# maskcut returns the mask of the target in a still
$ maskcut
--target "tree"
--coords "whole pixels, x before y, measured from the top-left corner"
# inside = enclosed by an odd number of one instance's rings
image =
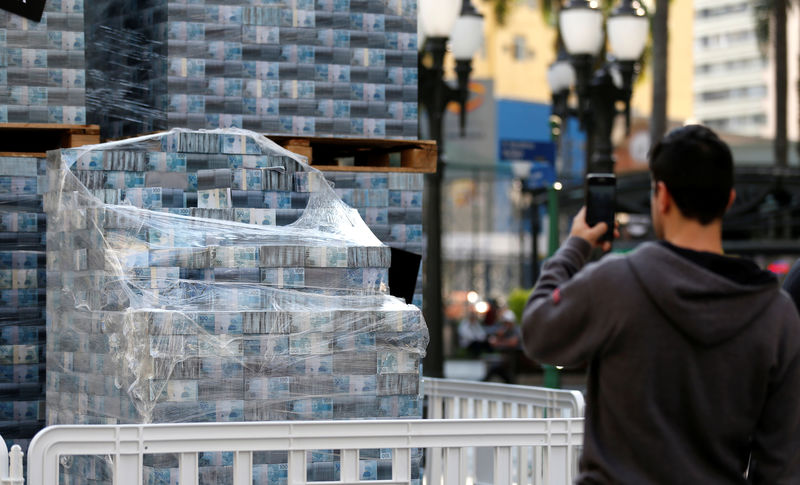
[[[652,19],[652,27],[651,31],[653,48],[652,65],[653,80],[652,99],[652,108],[650,126],[650,134],[651,144],[655,144],[665,134],[667,127],[667,110],[668,88],[667,84],[668,31],[669,0],[656,0],[655,9]]]
[[[774,55],[775,94],[775,114],[776,120],[774,141],[773,146],[776,166],[785,168],[788,164],[787,112],[788,81],[787,42],[787,18],[788,0],[755,0],[756,30],[760,45],[765,52],[771,37]]]
[[[510,12],[512,5],[517,0],[488,0],[488,3],[492,4],[494,10],[495,16],[499,25],[504,25],[507,16]]]

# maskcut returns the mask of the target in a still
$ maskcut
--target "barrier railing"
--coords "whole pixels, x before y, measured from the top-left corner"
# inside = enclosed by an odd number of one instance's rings
[[[571,418],[584,416],[585,402],[582,394],[577,391],[560,390],[538,387],[424,377],[423,382],[423,391],[427,399],[427,417],[434,419],[458,420],[488,418]],[[469,451],[470,477],[476,485],[482,485],[499,482],[493,480],[496,461],[493,457],[493,449],[478,448]],[[446,451],[433,447],[425,450],[426,462],[425,474],[428,484],[440,484],[445,472]],[[517,477],[527,477],[529,470],[541,470],[547,460],[540,449],[531,454],[516,449],[513,454],[513,465]],[[534,485],[551,483],[543,480],[543,475],[530,474]],[[529,483],[520,478],[519,483]]]
[[[28,485],[53,485],[58,483],[60,459],[68,456],[105,455],[113,465],[113,480],[116,485],[141,485],[143,478],[142,463],[145,454],[171,453],[179,456],[179,484],[198,484],[198,452],[234,452],[233,485],[253,484],[253,452],[283,450],[288,451],[288,485],[366,484],[407,485],[411,482],[411,449],[437,447],[443,451],[442,480],[443,485],[462,485],[466,482],[465,450],[472,447],[488,447],[494,450],[493,484],[526,483],[546,483],[552,485],[565,485],[572,482],[574,465],[583,436],[583,419],[546,419],[486,419],[452,420],[445,419],[352,421],[223,423],[77,426],[51,426],[38,433],[30,445],[28,460]],[[321,449],[340,450],[340,482],[307,482],[307,452]],[[359,449],[392,449],[391,480],[363,481],[359,479]],[[512,453],[514,449],[527,453],[539,452],[544,457],[541,468],[526,470],[524,475],[515,475]]]
[[[429,417],[450,419],[487,418],[562,417],[584,417],[585,403],[583,396],[579,391],[559,390],[540,387],[460,380],[423,377],[423,392],[428,400]]]
[[[424,471],[427,484],[487,484],[524,483],[557,485],[571,483],[576,470],[583,433],[584,400],[579,392],[534,387],[425,377],[422,389],[427,399],[427,420],[384,420],[131,425],[119,426],[54,426],[41,431],[31,444],[28,454],[28,484],[58,484],[59,458],[73,455],[110,455],[117,484],[141,484],[143,457],[148,454],[177,453],[180,461],[180,483],[198,483],[198,452],[234,451],[234,484],[253,483],[253,451],[288,451],[289,485],[306,484],[306,451],[332,449],[341,451],[341,481],[312,483],[358,484],[359,450],[392,449],[392,479],[368,482],[382,484],[411,484],[411,449],[423,448],[425,454]],[[0,485],[22,485],[22,451],[15,444],[10,453],[0,438]]]

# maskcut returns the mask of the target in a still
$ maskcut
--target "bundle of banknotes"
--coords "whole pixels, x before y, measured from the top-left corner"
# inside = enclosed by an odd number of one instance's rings
[[[85,63],[84,0],[46,1],[44,13],[39,23],[0,9],[0,103],[0,123],[41,123],[86,124],[86,76]]]

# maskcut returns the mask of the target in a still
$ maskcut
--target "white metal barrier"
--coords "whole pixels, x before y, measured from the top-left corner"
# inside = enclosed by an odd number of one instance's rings
[[[23,472],[23,453],[19,445],[13,445],[10,453],[4,440],[0,436],[0,485],[24,485]]]
[[[307,485],[307,451],[323,449],[340,450],[340,482],[311,482],[317,485],[370,483],[384,485],[408,485],[411,480],[411,449],[436,447],[443,450],[442,485],[465,485],[466,481],[465,449],[472,447],[491,447],[494,451],[494,484],[542,482],[552,485],[566,485],[572,482],[577,450],[583,440],[583,419],[536,419],[407,420],[169,424],[102,426],[52,426],[39,432],[30,445],[28,461],[28,485],[54,485],[58,483],[59,464],[62,457],[78,455],[104,455],[111,458],[115,485],[141,485],[143,477],[142,465],[144,455],[152,453],[173,453],[179,455],[181,484],[198,484],[198,452],[234,452],[233,485],[252,485],[253,451],[288,450],[288,485]],[[359,449],[387,448],[392,450],[391,480],[363,481],[359,479]],[[525,470],[525,475],[513,476],[513,449],[540,453],[545,458],[540,469]]]
[[[425,377],[422,389],[428,401],[428,420],[375,420],[296,422],[174,424],[114,426],[59,426],[47,428],[38,434],[29,447],[28,484],[56,485],[58,477],[59,457],[71,455],[109,455],[117,478],[116,484],[141,484],[143,456],[147,454],[174,453],[179,454],[181,483],[197,483],[198,452],[228,451],[234,453],[234,484],[253,484],[253,451],[289,451],[289,485],[306,484],[306,450],[341,449],[341,483],[358,483],[359,449],[392,449],[392,480],[368,482],[383,484],[408,484],[410,480],[410,449],[425,449],[425,477],[427,485],[454,484],[563,484],[571,483],[582,444],[584,401],[580,392],[533,387]],[[22,452],[16,444],[10,452],[0,438],[0,485],[22,485]]]
[[[423,391],[427,399],[428,418],[435,419],[460,420],[482,418],[571,418],[584,416],[585,402],[582,394],[578,391],[558,390],[539,387],[424,377],[423,382]],[[494,451],[489,448],[478,448],[470,451],[469,456],[473,471],[471,477],[476,485],[496,484]],[[529,474],[529,470],[538,470],[544,466],[545,457],[540,449],[531,454],[516,449],[513,459],[513,466],[519,479],[517,483],[528,483],[523,477],[530,477],[535,485],[551,483],[543,479],[543,474]],[[441,483],[445,470],[446,451],[438,448],[427,448],[425,474],[428,485]]]
[[[559,390],[541,387],[423,377],[423,391],[428,400],[429,417],[434,419],[505,418],[544,417],[584,417],[585,403],[583,396],[579,391]]]

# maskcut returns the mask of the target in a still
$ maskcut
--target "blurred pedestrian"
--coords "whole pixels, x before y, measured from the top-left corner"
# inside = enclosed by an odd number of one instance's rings
[[[494,358],[488,359],[488,369],[484,381],[491,381],[495,376],[507,383],[515,383],[517,363],[521,353],[521,342],[520,333],[514,313],[510,310],[500,311],[497,324],[489,335],[488,340],[492,350],[498,354]]]
[[[506,309],[500,312],[498,323],[492,331],[488,338],[489,343],[494,350],[520,349],[520,334],[517,325],[516,317],[511,310]]]
[[[486,331],[479,320],[477,314],[474,310],[470,310],[463,320],[460,323],[458,329],[459,345],[466,350],[469,356],[473,358],[478,358],[484,352],[490,351],[491,347],[488,341],[488,336]]]
[[[594,264],[585,265],[593,247],[610,247],[597,241],[607,231],[604,222],[589,228],[583,208],[574,219],[569,239],[543,267],[542,274],[523,314],[523,340],[526,351],[539,362],[569,366],[588,363],[587,405],[584,446],[578,484],[733,483],[800,484],[800,318],[790,298],[780,290],[776,277],[747,260],[723,255],[721,239],[722,216],[734,199],[732,153],[710,129],[696,125],[676,129],[653,147],[649,160],[652,182],[651,213],[658,242],[644,243],[628,256],[609,256]]]
[[[497,322],[498,316],[500,310],[496,299],[490,298],[488,301],[488,306],[487,310],[484,315],[483,321],[483,325],[488,328],[494,327]]]

